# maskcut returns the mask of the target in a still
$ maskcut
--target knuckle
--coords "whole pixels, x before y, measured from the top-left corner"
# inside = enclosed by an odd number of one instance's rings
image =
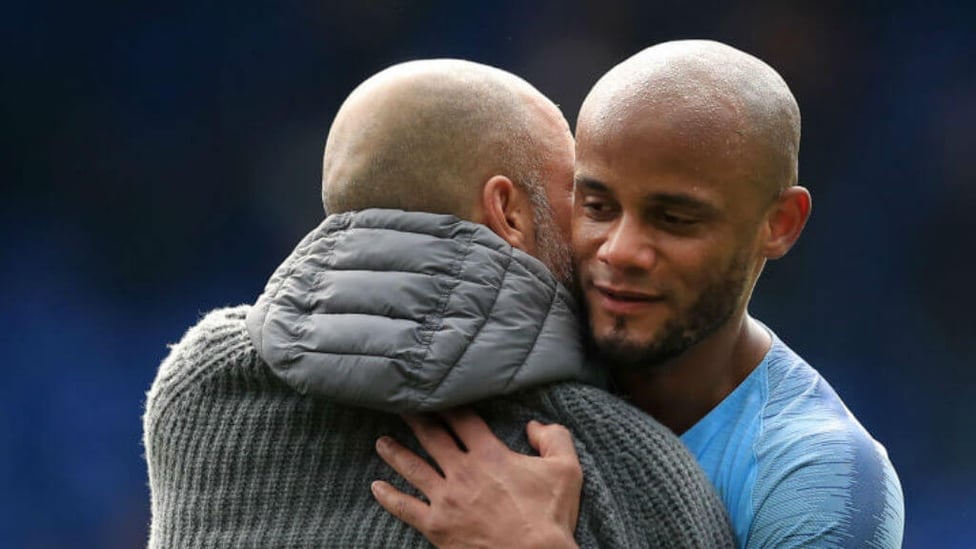
[[[421,461],[415,457],[411,459],[405,459],[403,464],[403,468],[406,474],[405,476],[412,479],[420,475],[423,469]]]
[[[554,463],[554,470],[557,475],[568,480],[574,480],[583,477],[583,470],[581,465],[578,461],[572,460],[561,460]]]
[[[553,423],[545,427],[552,434],[560,436],[570,436],[570,432],[568,428],[561,424]]]
[[[450,534],[450,524],[438,514],[432,514],[432,515],[425,525],[425,532],[429,539],[436,544],[439,544],[448,538]]]
[[[571,432],[568,428],[561,425],[555,425],[550,435],[553,439],[566,441],[568,443],[573,443],[573,436]]]
[[[401,520],[406,520],[406,501],[401,497],[394,506],[394,515]]]
[[[453,509],[460,506],[461,502],[455,493],[447,491],[440,495],[440,503],[445,507],[449,509]]]

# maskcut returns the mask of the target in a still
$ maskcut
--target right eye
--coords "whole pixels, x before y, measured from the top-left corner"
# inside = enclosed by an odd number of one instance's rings
[[[613,215],[614,211],[614,206],[608,201],[602,198],[593,196],[583,198],[582,207],[586,215],[594,219],[607,219]]]

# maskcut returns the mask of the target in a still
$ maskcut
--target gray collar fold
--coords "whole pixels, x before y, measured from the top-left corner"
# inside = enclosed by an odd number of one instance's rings
[[[258,352],[278,377],[302,393],[325,397],[346,404],[399,413],[438,410],[555,381],[575,380],[597,383],[601,376],[584,364],[573,298],[538,260],[513,247],[485,227],[445,215],[375,209],[332,215],[305,237],[272,276],[245,322]]]

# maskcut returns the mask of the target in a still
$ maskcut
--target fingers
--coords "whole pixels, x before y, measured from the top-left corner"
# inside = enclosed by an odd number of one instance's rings
[[[527,426],[527,434],[530,445],[539,452],[540,457],[547,458],[566,458],[578,463],[577,456],[571,433],[564,426],[557,424],[544,425],[532,419]]]
[[[527,434],[530,444],[538,451],[542,461],[554,476],[554,485],[559,493],[563,494],[563,505],[559,507],[557,515],[563,518],[564,524],[570,525],[569,532],[573,532],[577,523],[583,482],[583,470],[578,458],[570,431],[561,425],[555,424],[545,425],[533,420],[527,424]]]
[[[443,479],[433,467],[413,452],[389,437],[384,436],[377,440],[376,451],[383,460],[409,483],[429,498],[430,494]]]
[[[430,511],[429,505],[412,496],[404,493],[388,483],[383,481],[374,481],[371,485],[371,491],[379,504],[387,511],[414,528],[420,530],[425,518]]]
[[[424,415],[412,415],[403,417],[424,449],[442,469],[449,464],[459,451],[458,446],[451,434],[433,417]]]
[[[505,445],[502,441],[498,439],[484,420],[470,408],[458,408],[441,413],[441,415],[462,443],[470,450],[495,450]]]

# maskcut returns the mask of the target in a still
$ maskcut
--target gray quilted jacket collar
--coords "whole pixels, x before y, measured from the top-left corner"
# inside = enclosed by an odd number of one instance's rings
[[[392,412],[411,412],[441,409],[562,379],[598,382],[599,374],[585,366],[572,297],[538,260],[510,246],[486,227],[443,215],[376,209],[332,215],[305,237],[273,275],[245,322],[259,354],[279,377],[302,393],[327,397],[343,403]]]

